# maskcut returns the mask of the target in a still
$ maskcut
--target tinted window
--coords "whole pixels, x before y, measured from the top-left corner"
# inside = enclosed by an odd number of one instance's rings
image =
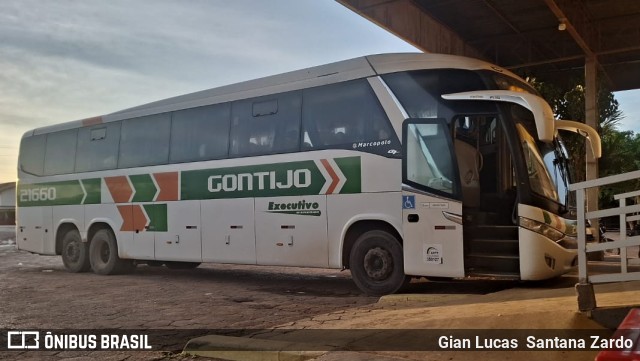
[[[195,108],[174,112],[172,116],[171,153],[170,162],[182,162],[197,161],[223,158],[227,156],[228,150],[230,115],[230,104],[217,105]]]
[[[384,112],[367,81],[364,79],[308,89],[304,90],[303,123],[303,149],[351,148],[377,149],[382,150],[391,146],[397,147],[397,138]]]
[[[448,196],[458,196],[455,175],[455,161],[452,155],[450,137],[443,120],[427,123],[408,123],[405,129],[405,150],[406,154],[404,172],[404,181],[408,184],[421,188],[425,188],[437,194],[442,194]]]
[[[300,136],[300,125],[301,105],[302,101],[300,91],[238,101],[232,104],[232,119],[230,156],[246,156],[292,152],[299,150]]]
[[[449,120],[457,113],[496,112],[496,106],[489,102],[467,101],[450,101],[442,99],[440,95],[461,92],[487,89],[486,85],[478,74],[469,70],[446,69],[439,70],[425,70],[388,74],[383,76],[384,80],[394,93],[408,114],[410,118],[444,118]]]
[[[121,138],[118,165],[119,168],[123,168],[164,164],[168,163],[169,151],[170,127],[170,113],[165,113],[126,120],[122,122]]]
[[[76,171],[81,172],[114,169],[117,167],[118,149],[120,138],[121,122],[112,122],[97,126],[80,128],[78,134],[78,149],[76,157]]]
[[[77,135],[78,131],[76,128],[72,130],[64,131],[48,134],[46,144],[44,170],[44,175],[50,175],[72,173],[74,169],[76,150]]]
[[[538,194],[546,197],[559,203],[559,197],[557,191],[545,164],[535,139],[535,127],[532,121],[525,119],[520,119],[516,118],[516,128],[520,136],[520,140],[525,160],[530,186],[533,191]],[[533,118],[531,116],[527,118]]]
[[[480,73],[484,76],[491,80],[488,82],[495,82],[496,88],[501,90],[522,91],[527,92],[533,94],[539,95],[539,93],[529,84],[523,82],[518,79],[516,79],[504,74],[491,71],[481,71]]]
[[[45,143],[46,137],[45,135],[37,135],[35,136],[27,137],[22,139],[20,147],[20,166],[23,171],[29,173],[36,175],[42,175],[44,166]]]

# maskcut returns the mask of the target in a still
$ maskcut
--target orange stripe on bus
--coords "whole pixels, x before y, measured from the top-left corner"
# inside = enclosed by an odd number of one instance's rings
[[[132,207],[133,219],[133,223],[134,231],[144,231],[146,230],[145,226],[149,225],[148,224],[147,218],[142,206],[140,205],[133,205]]]
[[[148,222],[142,206],[140,205],[118,205],[117,208],[123,220],[123,223],[119,231],[144,231],[146,226]]]
[[[133,191],[130,185],[126,176],[116,176],[114,177],[105,177],[104,180],[115,203],[126,203],[130,201]]]
[[[96,117],[95,117],[84,119],[81,121],[83,126],[88,126],[102,124],[103,122],[102,116],[98,116]]]
[[[133,220],[132,206],[130,205],[123,205],[121,206],[117,206],[117,208],[123,221],[120,231],[134,231]]]
[[[179,180],[178,176],[178,172],[169,172],[165,173],[157,173],[153,174],[154,177],[160,189],[160,191],[155,201],[174,201],[179,199],[178,186]]]
[[[340,180],[336,173],[326,159],[321,159],[321,162],[328,172],[331,178],[332,178],[332,182],[328,189],[327,188],[326,194],[332,194],[333,192],[336,188],[339,183]]]

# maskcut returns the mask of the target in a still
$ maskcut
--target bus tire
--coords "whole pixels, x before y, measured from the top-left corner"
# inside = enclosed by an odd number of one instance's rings
[[[353,280],[356,284],[365,294],[377,296],[394,293],[400,290],[409,283],[410,278],[404,274],[403,253],[400,242],[391,234],[385,231],[379,230],[365,231],[355,242],[350,254],[349,263]]]
[[[79,232],[75,229],[71,229],[64,234],[62,241],[62,250],[61,254],[63,263],[67,271],[74,273],[87,272],[91,267],[89,256],[89,247],[87,243],[82,241]]]
[[[99,229],[94,235],[91,240],[89,251],[91,267],[96,274],[105,275],[120,274],[128,272],[132,270],[134,266],[133,261],[120,259],[118,253],[117,243],[114,235],[112,231],[108,229]]]
[[[194,269],[198,267],[201,263],[199,262],[184,262],[172,261],[170,262],[165,262],[166,267],[170,269],[179,270],[190,269]]]

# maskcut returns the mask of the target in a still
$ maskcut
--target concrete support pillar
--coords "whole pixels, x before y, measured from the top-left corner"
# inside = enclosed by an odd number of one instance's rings
[[[597,130],[599,114],[597,103],[597,94],[598,90],[597,79],[597,59],[594,56],[586,58],[585,67],[585,123]],[[597,159],[595,159],[588,143],[586,146],[586,181],[598,178],[598,168]],[[587,191],[587,211],[594,211],[598,209],[598,188],[592,188]],[[593,231],[595,238],[599,236],[597,221],[593,226],[595,227]]]
[[[595,310],[597,306],[593,284],[589,283],[579,283],[575,285],[575,287],[578,297],[578,307],[580,312],[587,312]]]

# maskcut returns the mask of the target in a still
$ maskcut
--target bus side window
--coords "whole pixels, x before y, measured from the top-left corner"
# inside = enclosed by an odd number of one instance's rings
[[[387,155],[390,148],[399,149],[399,143],[383,110],[368,83],[365,79],[351,81],[306,89],[303,92],[303,149],[307,150],[320,149],[353,149],[354,145],[376,142],[377,143],[361,147],[362,149],[373,153]]]
[[[231,114],[230,150],[228,154],[232,157],[254,156],[294,152],[300,150],[300,118],[302,102],[301,92],[289,92],[274,95],[237,101],[232,103]]]
[[[46,139],[46,135],[37,135],[33,136],[22,138],[19,151],[20,155],[20,159],[19,161],[21,170],[34,175],[42,175],[44,167],[45,143]]]
[[[176,163],[227,158],[228,150],[231,107],[229,103],[214,105],[182,110],[174,112],[172,116],[171,137],[170,162]]]
[[[75,165],[76,148],[78,129],[73,129],[71,130],[49,133],[47,136],[46,148],[45,152],[44,173],[46,175],[51,175],[73,173]]]
[[[309,136],[309,135],[308,131],[305,130],[303,134],[303,137],[302,150],[309,150],[313,148],[313,145]]]
[[[123,168],[167,164],[169,157],[170,124],[171,118],[170,113],[159,114],[124,120],[121,127],[121,137],[119,153],[118,167]]]
[[[80,128],[78,132],[78,144],[76,156],[76,163],[75,172],[82,172],[114,169],[117,167],[118,149],[120,137],[121,122],[111,122],[97,126]]]

